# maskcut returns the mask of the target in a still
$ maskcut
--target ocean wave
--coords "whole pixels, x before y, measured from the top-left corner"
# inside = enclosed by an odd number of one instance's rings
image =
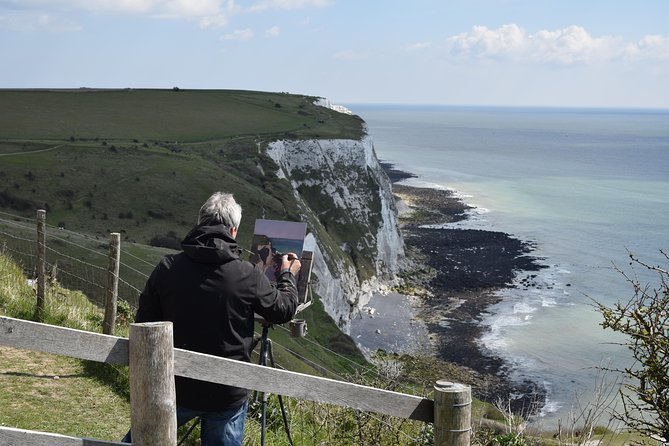
[[[452,188],[435,183],[422,180],[418,178],[406,178],[396,184],[398,184],[412,187],[432,189],[451,191],[454,194],[460,194],[460,192]],[[466,195],[460,195],[464,197]]]
[[[547,398],[544,405],[541,408],[539,412],[539,417],[544,417],[549,415],[555,413],[559,412],[562,407],[564,406],[562,402],[556,401],[552,401]]]
[[[500,290],[496,293],[502,299],[499,303],[489,308],[487,314],[480,323],[487,329],[479,340],[479,344],[485,349],[508,360],[512,368],[522,374],[535,372],[538,365],[536,361],[539,357],[533,358],[513,352],[517,350],[516,343],[524,344],[528,341],[521,338],[535,321],[544,317],[544,311],[551,311],[574,304],[569,295],[564,293],[569,273],[555,264],[540,271],[523,272],[517,276],[513,287]]]
[[[444,223],[424,225],[421,225],[420,228],[433,229],[463,229],[486,230],[491,230],[490,222],[487,220],[486,215],[490,213],[489,209],[467,203],[467,205],[472,207],[464,211],[466,218],[455,222]]]
[[[541,304],[542,308],[550,308],[557,307],[558,303],[556,299],[551,297],[543,297],[542,300]]]
[[[528,302],[524,301],[525,302],[518,302],[513,305],[513,313],[516,314],[528,314],[533,313],[537,311],[537,308],[533,306]]]
[[[495,316],[491,316],[490,320],[484,322],[488,329],[486,333],[481,336],[479,342],[484,348],[496,353],[507,350],[513,340],[507,336],[507,329],[510,327],[516,327],[526,325],[530,323],[530,319],[526,318],[527,314],[520,315],[511,313],[502,313]],[[523,358],[518,358],[521,362]]]

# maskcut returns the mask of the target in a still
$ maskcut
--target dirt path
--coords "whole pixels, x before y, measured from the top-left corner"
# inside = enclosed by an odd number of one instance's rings
[[[10,153],[0,154],[0,157],[7,156],[22,155],[39,153],[51,151],[64,146],[64,144],[60,144],[60,145],[55,146],[44,149],[22,152],[16,152]]]

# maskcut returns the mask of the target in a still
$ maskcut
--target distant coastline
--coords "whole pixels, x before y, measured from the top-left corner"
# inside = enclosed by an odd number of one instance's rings
[[[432,272],[426,277],[412,277],[413,285],[427,289],[427,296],[417,300],[418,316],[425,324],[432,340],[432,352],[441,359],[470,369],[484,376],[489,385],[487,389],[473,389],[479,398],[493,401],[499,397],[506,399],[511,395],[525,395],[512,402],[517,408],[528,407],[528,403],[541,404],[546,392],[534,382],[515,383],[508,378],[509,366],[505,360],[484,350],[479,341],[484,329],[481,324],[483,315],[489,307],[501,300],[495,292],[500,289],[514,286],[513,281],[518,271],[538,271],[544,267],[538,258],[532,256],[533,245],[505,233],[485,230],[438,228],[425,227],[424,225],[441,225],[467,219],[467,211],[472,208],[462,201],[453,191],[412,186],[400,183],[417,176],[397,169],[391,163],[380,161],[391,182],[400,213],[400,224],[409,257],[414,263],[428,266]]]

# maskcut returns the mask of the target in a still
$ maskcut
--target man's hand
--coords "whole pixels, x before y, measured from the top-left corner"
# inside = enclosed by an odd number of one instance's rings
[[[296,277],[301,267],[301,263],[296,254],[292,253],[287,253],[282,256],[282,261],[281,270],[289,269]]]

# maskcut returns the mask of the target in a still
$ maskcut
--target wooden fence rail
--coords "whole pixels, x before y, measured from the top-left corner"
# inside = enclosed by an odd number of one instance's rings
[[[252,364],[175,348],[173,352],[173,369],[175,375],[303,399],[331,404],[408,419],[434,423],[436,413],[435,436],[435,446],[469,446],[470,436],[471,397],[469,386],[449,385],[441,380],[435,387],[435,400],[319,377]],[[130,339],[54,326],[0,316],[0,345],[69,356],[82,359],[128,366],[133,341],[132,330]],[[146,361],[145,367],[154,367],[157,362],[160,370],[147,370],[131,372],[151,375],[163,373],[166,364],[155,361]],[[2,442],[17,435],[19,431],[0,428],[0,444],[13,444]],[[42,443],[35,437],[34,441],[20,444],[40,445],[45,444],[61,445],[80,444],[85,445],[122,443]],[[131,411],[148,409],[133,406],[139,402],[131,387]],[[145,326],[151,324],[133,324],[133,326]]]
[[[105,446],[127,446],[127,443],[75,437],[61,435],[52,433],[48,433],[4,427],[0,427],[0,444],[10,446]]]

